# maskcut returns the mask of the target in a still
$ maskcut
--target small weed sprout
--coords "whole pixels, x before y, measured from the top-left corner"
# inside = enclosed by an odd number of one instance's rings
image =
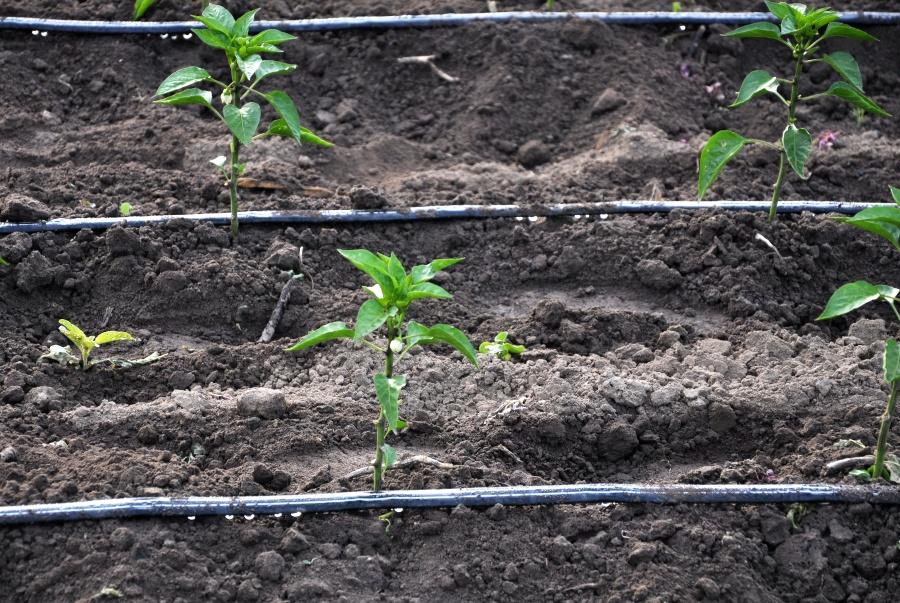
[[[738,38],[764,38],[783,44],[791,51],[796,65],[791,79],[774,76],[764,70],[754,70],[746,76],[730,108],[737,108],[765,94],[771,94],[786,106],[787,122],[779,141],[771,142],[745,137],[731,130],[720,130],[710,138],[700,153],[698,177],[698,198],[701,200],[727,163],[737,155],[745,145],[756,144],[779,152],[779,166],[769,213],[770,221],[775,219],[788,164],[801,179],[809,178],[805,165],[812,151],[812,138],[808,130],[798,127],[796,114],[799,103],[812,101],[825,96],[834,96],[850,103],[859,110],[884,117],[891,115],[863,93],[863,84],[859,66],[851,53],[840,51],[814,58],[824,41],[833,38],[841,37],[864,41],[877,41],[874,37],[859,29],[837,22],[839,13],[823,8],[809,11],[805,5],[766,0],[766,4],[770,13],[780,20],[780,26],[767,22],[752,23],[729,32],[726,36]],[[829,65],[842,80],[834,83],[825,91],[807,95],[800,95],[801,77],[805,66],[820,62]],[[784,85],[790,89],[786,97],[778,90]]]
[[[9,266],[9,262],[7,262],[1,255],[0,257],[0,266]]]
[[[900,344],[893,338],[886,342],[883,357],[883,376],[890,389],[889,398],[881,418],[875,453],[875,462],[869,469],[852,471],[851,475],[867,481],[884,478],[900,484],[900,458],[893,454],[887,454],[887,446],[900,384]],[[841,286],[833,293],[824,310],[817,320],[825,320],[844,315],[874,301],[883,301],[888,304],[899,322],[900,316],[897,306],[900,289],[886,285],[874,285],[866,281],[858,281]],[[868,208],[849,218],[837,218],[843,222],[883,238],[900,251],[900,189],[890,187],[894,204]]]
[[[240,148],[256,140],[273,136],[291,138],[299,144],[310,143],[328,148],[333,145],[301,125],[297,108],[289,95],[280,89],[264,93],[257,89],[262,81],[272,76],[289,74],[296,69],[296,65],[262,58],[264,54],[283,53],[279,45],[297,38],[291,35],[272,28],[251,36],[249,32],[259,9],[253,9],[236,19],[226,8],[210,3],[200,16],[193,16],[206,27],[191,30],[203,43],[224,53],[228,68],[228,82],[213,77],[206,69],[194,66],[185,67],[173,73],[162,82],[155,94],[155,103],[172,106],[199,105],[208,109],[225,124],[232,135],[228,157],[222,156],[211,161],[222,174],[229,190],[231,214],[231,236],[236,240],[238,233],[238,180],[246,167],[239,162]],[[271,123],[265,132],[257,134],[262,115],[261,106],[255,101],[244,102],[248,96],[265,101],[279,117]],[[212,93],[192,86],[209,83],[222,89],[219,98],[222,108],[221,112],[214,106]]]
[[[118,209],[120,216],[126,217],[130,216],[131,212],[133,211],[133,207],[131,203],[127,202],[124,202],[120,204]]]
[[[106,331],[101,333],[96,336],[88,336],[78,327],[69,321],[64,319],[59,319],[60,324],[59,331],[74,344],[80,353],[81,357],[81,366],[84,371],[88,370],[92,365],[90,355],[94,348],[101,345],[119,341],[130,341],[134,339],[129,333],[122,331]]]
[[[513,344],[508,341],[508,331],[500,331],[494,338],[492,342],[485,341],[481,343],[478,350],[480,354],[488,354],[493,355],[501,360],[506,361],[511,360],[513,355],[517,355],[522,353],[526,350],[525,346]]]
[[[407,382],[406,377],[395,373],[395,368],[412,348],[420,345],[447,344],[457,350],[477,368],[478,364],[475,350],[465,334],[451,325],[439,324],[429,327],[406,318],[411,302],[421,299],[451,299],[451,294],[431,281],[440,272],[460,262],[462,258],[436,259],[427,264],[413,266],[408,273],[395,254],[388,256],[362,249],[337,251],[349,262],[374,280],[374,285],[362,287],[372,298],[360,305],[354,329],[341,322],[331,322],[309,333],[286,351],[296,352],[324,342],[339,339],[352,339],[373,349],[384,356],[384,372],[374,375],[374,386],[380,410],[374,423],[376,432],[373,489],[378,492],[382,486],[384,472],[396,462],[396,450],[384,441],[389,433],[398,434],[408,424],[399,416],[400,394]],[[368,337],[384,327],[387,339],[383,346]]]

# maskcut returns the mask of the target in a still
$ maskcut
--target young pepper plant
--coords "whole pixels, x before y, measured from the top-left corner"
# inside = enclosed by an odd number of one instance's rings
[[[160,85],[155,95],[157,104],[177,106],[198,105],[205,107],[224,123],[231,134],[228,157],[222,156],[211,161],[222,173],[229,190],[232,238],[236,240],[238,233],[238,180],[246,168],[239,160],[241,147],[256,140],[272,136],[291,138],[299,144],[310,143],[328,148],[333,145],[301,125],[297,108],[290,96],[281,89],[263,93],[258,88],[262,81],[272,76],[289,74],[296,69],[296,65],[273,60],[264,60],[261,55],[283,53],[279,45],[297,38],[276,29],[268,29],[251,36],[250,30],[259,9],[253,9],[237,19],[224,7],[210,3],[199,16],[194,16],[206,29],[191,29],[203,43],[224,53],[228,68],[228,76],[225,82],[215,78],[205,69],[194,66],[185,67],[169,75]],[[245,102],[248,96],[269,104],[278,116],[263,133],[258,133],[262,112],[260,105],[253,101]],[[212,92],[194,87],[198,84],[209,84],[222,88],[219,97],[222,107],[221,111],[214,106]]]
[[[793,77],[784,78],[773,75],[764,70],[755,70],[748,74],[741,85],[736,98],[729,108],[737,108],[765,94],[772,94],[786,107],[786,125],[779,140],[772,142],[746,137],[731,130],[719,130],[708,141],[700,152],[698,176],[698,198],[702,199],[727,163],[731,160],[747,145],[759,145],[779,152],[779,166],[771,201],[769,220],[774,220],[789,165],[800,178],[807,179],[806,164],[812,151],[812,137],[808,130],[797,125],[797,109],[799,104],[827,96],[837,97],[852,104],[858,109],[883,117],[891,115],[863,93],[863,82],[858,64],[849,52],[839,51],[817,57],[823,43],[828,39],[841,37],[864,41],[878,41],[873,36],[857,28],[838,22],[839,14],[826,8],[810,10],[803,4],[765,1],[770,13],[780,20],[780,26],[769,22],[757,22],[739,28],[723,35],[738,38],[759,38],[771,40],[782,44],[790,50],[794,61]],[[842,80],[831,84],[827,90],[806,95],[800,93],[802,75],[805,66],[820,62],[829,65]],[[782,95],[783,86],[788,91]]]
[[[81,357],[81,367],[86,372],[93,364],[90,358],[91,353],[93,349],[101,345],[119,341],[129,341],[134,339],[129,333],[122,331],[106,331],[94,336],[88,336],[78,327],[69,321],[61,318],[59,321],[60,326],[59,330],[63,335],[73,343],[80,353]]]
[[[508,331],[501,331],[494,337],[493,341],[486,341],[481,343],[478,350],[480,354],[488,354],[493,355],[503,361],[510,361],[514,355],[518,355],[526,351],[526,346],[514,344],[508,341]]]
[[[876,447],[874,464],[868,469],[852,472],[856,477],[867,480],[885,478],[900,484],[900,459],[895,455],[887,453],[887,445],[900,385],[900,344],[893,338],[886,341],[883,359],[883,376],[890,389],[889,398],[881,419]],[[842,286],[833,293],[824,310],[817,320],[825,320],[844,315],[874,301],[885,301],[889,306],[900,323],[900,314],[897,305],[900,289],[886,285],[874,285],[866,281],[857,281]],[[843,222],[884,238],[900,252],[900,189],[890,187],[894,204],[868,208],[849,218],[838,218]]]
[[[374,280],[374,285],[362,287],[372,298],[360,305],[354,327],[350,328],[343,322],[331,322],[309,333],[286,351],[295,352],[335,339],[352,339],[373,349],[384,356],[384,371],[374,376],[374,386],[380,410],[377,418],[374,422],[376,434],[373,487],[376,492],[382,488],[384,472],[396,462],[396,450],[384,441],[389,433],[398,434],[406,425],[399,412],[400,394],[407,382],[406,377],[395,372],[396,367],[413,347],[432,344],[447,344],[459,351],[473,365],[478,366],[476,352],[466,335],[457,328],[447,324],[437,324],[429,327],[407,318],[407,312],[412,302],[421,299],[451,299],[451,294],[431,281],[440,272],[460,262],[463,258],[448,258],[436,259],[427,264],[413,266],[408,273],[395,254],[388,256],[362,249],[337,251],[349,262]],[[383,346],[372,338],[383,327],[386,341]]]

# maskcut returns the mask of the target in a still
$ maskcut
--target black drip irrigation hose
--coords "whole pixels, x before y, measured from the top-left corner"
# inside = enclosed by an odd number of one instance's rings
[[[129,498],[65,503],[0,507],[0,525],[7,525],[138,517],[160,517],[237,516],[355,511],[377,509],[442,508],[459,506],[484,507],[498,504],[514,506],[567,504],[616,503],[687,504],[718,504],[823,503],[900,505],[900,488],[805,484],[763,485],[658,485],[589,484],[585,485],[524,486],[480,488],[338,493],[242,497]]]
[[[518,12],[473,13],[427,15],[375,16],[268,21],[257,21],[252,28],[253,32],[271,28],[294,32],[326,31],[356,29],[424,28],[458,26],[476,22],[507,23],[543,23],[576,20],[598,21],[612,24],[635,25],[697,25],[723,23],[739,25],[776,19],[768,13],[754,12],[553,12],[522,11]],[[199,23],[191,21],[169,22],[96,21],[9,17],[0,17],[0,29],[13,29],[37,31],[94,34],[166,34],[189,33],[192,28],[203,27]],[[840,20],[845,23],[867,25],[889,25],[900,24],[900,12],[840,12]]]
[[[602,216],[612,214],[643,213],[665,213],[677,210],[715,210],[768,212],[770,201],[615,201],[582,204],[518,205],[470,205],[424,206],[393,210],[326,210],[258,211],[239,212],[238,217],[241,224],[277,224],[368,223],[460,219],[524,218],[566,216]],[[70,231],[84,229],[106,229],[119,225],[133,227],[161,224],[175,220],[185,220],[223,225],[230,223],[231,215],[227,213],[206,213],[200,214],[137,216],[106,218],[82,218],[58,219],[33,223],[0,223],[0,235],[18,232]],[[804,212],[853,214],[863,209],[884,204],[829,201],[781,201],[778,206],[778,213],[797,213]]]

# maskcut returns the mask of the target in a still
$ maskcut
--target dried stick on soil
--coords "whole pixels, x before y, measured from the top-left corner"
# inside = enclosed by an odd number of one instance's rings
[[[279,298],[267,324],[258,340],[258,343],[267,343],[271,341],[281,321],[285,309],[290,299],[292,291],[296,283],[298,283],[302,275],[295,275],[290,277],[282,288]]]
[[[866,456],[846,458],[830,462],[825,465],[825,473],[828,475],[839,473],[845,470],[859,468],[873,464],[875,460],[874,455],[866,455]]]
[[[429,66],[434,73],[446,81],[453,83],[460,82],[459,78],[453,77],[436,66],[437,65],[433,62],[437,55],[424,55],[420,56],[416,56],[402,57],[397,59],[397,63],[404,63],[425,64]]]
[[[398,468],[419,465],[428,465],[437,467],[441,469],[454,469],[456,465],[440,461],[431,457],[424,455],[415,455],[399,461],[394,464],[391,468]],[[373,466],[367,466],[356,470],[339,478],[339,482],[370,474],[373,470]]]

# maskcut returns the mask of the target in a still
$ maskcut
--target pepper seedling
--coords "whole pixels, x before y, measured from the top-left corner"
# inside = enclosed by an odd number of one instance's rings
[[[866,470],[857,470],[850,473],[856,477],[865,480],[885,478],[895,483],[900,483],[900,458],[886,451],[900,383],[900,344],[893,338],[886,342],[883,357],[883,376],[890,389],[889,398],[881,418],[876,447],[874,464]],[[841,316],[875,301],[882,301],[888,304],[900,323],[900,314],[897,305],[900,289],[886,285],[874,285],[866,281],[857,281],[842,286],[833,293],[824,310],[817,320],[826,320]],[[886,204],[882,207],[870,207],[849,218],[837,218],[843,222],[883,238],[900,251],[900,189],[890,187],[895,204]]]
[[[525,346],[513,344],[508,341],[508,331],[500,331],[494,338],[492,342],[486,341],[481,343],[478,350],[480,354],[488,354],[493,355],[501,360],[506,361],[511,360],[513,355],[517,355],[522,353],[526,350]]]
[[[81,354],[81,366],[84,371],[88,370],[92,365],[90,355],[94,348],[98,346],[118,341],[130,341],[134,339],[129,333],[122,331],[106,331],[94,336],[88,336],[78,327],[69,321],[64,319],[59,320],[60,325],[59,330],[64,336],[72,342]]]
[[[723,34],[728,37],[768,39],[783,44],[790,50],[794,60],[794,74],[790,79],[775,76],[764,70],[755,70],[749,73],[743,81],[736,98],[729,108],[737,108],[765,94],[770,94],[783,103],[787,111],[786,125],[779,141],[772,142],[746,137],[731,130],[719,130],[708,141],[700,152],[698,176],[698,198],[702,199],[727,163],[731,160],[747,145],[758,145],[779,152],[779,165],[769,212],[770,221],[775,219],[788,164],[801,179],[808,179],[806,165],[812,150],[812,137],[808,130],[797,126],[797,109],[799,104],[830,96],[844,100],[861,110],[883,117],[891,115],[863,93],[863,82],[859,66],[851,53],[839,51],[815,57],[826,40],[840,37],[863,41],[878,41],[873,36],[857,28],[838,22],[839,13],[825,8],[809,11],[805,4],[765,1],[770,13],[780,20],[780,26],[770,22],[756,22]],[[800,95],[800,85],[804,67],[814,63],[824,63],[830,66],[842,80],[831,84],[827,90],[807,95]],[[786,97],[780,91],[782,85],[790,88]]]
[[[388,256],[363,249],[337,251],[349,262],[374,280],[374,284],[362,288],[372,297],[360,306],[353,329],[342,322],[331,322],[307,334],[286,351],[296,352],[321,343],[339,339],[353,339],[384,355],[384,371],[374,376],[374,385],[379,407],[378,417],[374,422],[376,434],[373,489],[378,492],[382,487],[384,472],[396,462],[396,450],[384,441],[389,433],[397,434],[408,425],[399,415],[400,393],[407,383],[406,377],[395,373],[395,368],[413,347],[432,344],[447,344],[457,350],[474,366],[478,366],[477,355],[467,336],[459,329],[447,324],[437,324],[430,327],[406,318],[411,302],[422,299],[450,299],[453,295],[431,281],[438,273],[460,262],[463,258],[446,258],[436,259],[427,264],[414,265],[408,273],[395,254]],[[384,327],[387,339],[383,346],[369,337]]]
[[[297,65],[261,58],[265,54],[283,53],[278,46],[297,37],[275,29],[268,29],[251,36],[250,30],[259,9],[252,9],[237,19],[224,7],[210,3],[199,16],[193,16],[206,28],[190,30],[206,45],[222,51],[227,61],[228,73],[227,83],[214,77],[205,69],[194,66],[185,67],[169,75],[160,85],[155,94],[155,103],[174,106],[197,105],[208,108],[231,132],[229,155],[218,157],[210,161],[221,171],[229,191],[231,215],[231,236],[236,240],[238,233],[238,180],[246,168],[239,160],[241,147],[259,139],[276,136],[294,139],[298,144],[310,143],[328,148],[334,145],[301,125],[297,108],[290,96],[280,89],[264,93],[257,89],[262,81],[273,76],[291,74]],[[257,102],[244,102],[250,95],[269,104],[278,116],[263,133],[258,133],[263,111]],[[198,84],[211,84],[222,89],[219,99],[222,106],[221,112],[213,104],[213,93],[193,86]]]

